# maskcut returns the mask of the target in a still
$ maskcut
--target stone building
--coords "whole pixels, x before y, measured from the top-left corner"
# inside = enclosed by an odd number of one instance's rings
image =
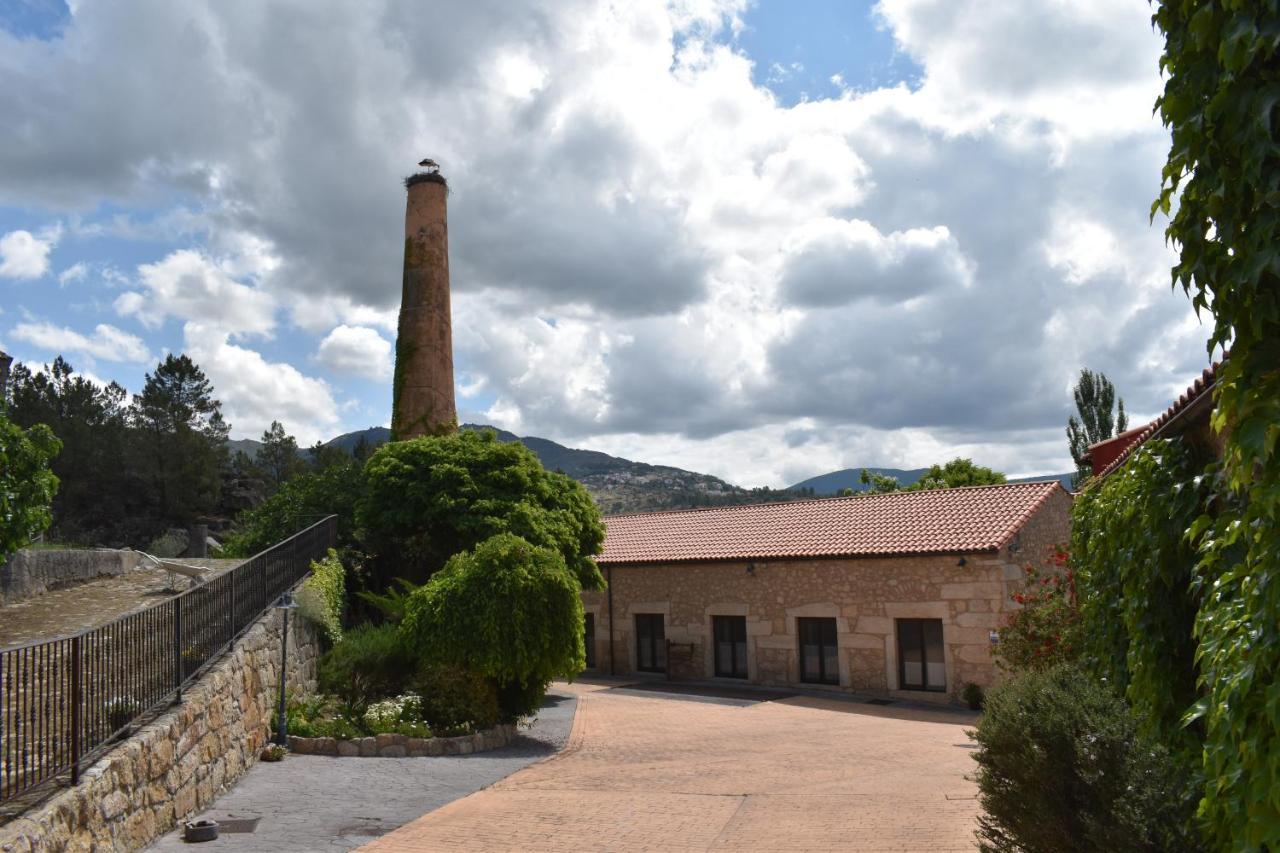
[[[604,592],[583,592],[589,670],[604,673],[774,685],[800,685],[947,702],[969,682],[988,687],[998,679],[991,652],[1028,562],[1047,566],[1054,546],[1068,543],[1071,495],[1056,481],[1051,481],[607,517],[604,552],[598,560],[609,584]]]

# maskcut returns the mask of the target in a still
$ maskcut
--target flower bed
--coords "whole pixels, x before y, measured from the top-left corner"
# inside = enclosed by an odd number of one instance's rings
[[[516,724],[502,724],[474,734],[451,737],[432,737],[422,738],[392,733],[348,739],[329,737],[289,737],[289,749],[297,754],[343,757],[426,757],[470,754],[500,748],[509,744],[516,736],[517,728]]]

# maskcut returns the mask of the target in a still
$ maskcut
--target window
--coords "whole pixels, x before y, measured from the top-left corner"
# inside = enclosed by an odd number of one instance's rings
[[[945,692],[946,687],[942,621],[938,619],[898,619],[897,624],[899,663],[899,687],[905,690],[921,690]]]
[[[596,666],[595,651],[595,637],[594,614],[590,613],[586,613],[584,623],[584,638],[586,667],[593,670]]]
[[[714,658],[714,672],[717,677],[748,678],[746,616],[713,616],[713,628],[715,649]]]
[[[635,618],[636,636],[637,670],[649,672],[666,672],[666,650],[664,626],[664,618],[662,614],[637,614]]]
[[[800,676],[802,682],[826,684],[839,684],[839,667],[837,645],[837,631],[835,618],[797,618],[797,630],[799,635],[800,653]]]

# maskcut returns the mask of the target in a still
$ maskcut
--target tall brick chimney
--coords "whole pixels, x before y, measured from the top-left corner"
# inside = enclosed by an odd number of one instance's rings
[[[404,440],[427,434],[444,434],[457,429],[453,373],[447,226],[447,183],[432,160],[425,160],[420,164],[428,169],[406,179],[407,197],[402,294],[397,337],[393,397],[392,440]]]

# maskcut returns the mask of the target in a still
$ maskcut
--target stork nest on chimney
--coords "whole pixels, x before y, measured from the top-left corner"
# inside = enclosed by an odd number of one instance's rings
[[[404,178],[404,184],[406,189],[420,183],[428,182],[432,182],[447,186],[447,182],[443,175],[438,172],[419,172]]]

